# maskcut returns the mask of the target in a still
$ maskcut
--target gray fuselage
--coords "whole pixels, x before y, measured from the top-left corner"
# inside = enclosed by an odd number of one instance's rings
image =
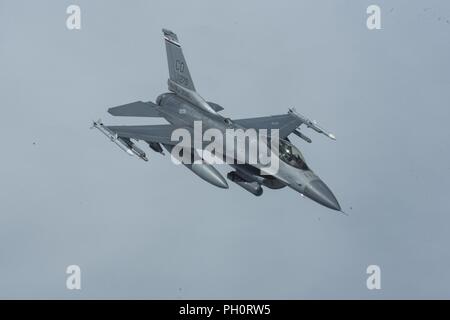
[[[256,163],[233,164],[231,165],[242,180],[249,183],[256,183],[271,188],[276,189],[288,186],[311,199],[329,208],[341,211],[340,205],[331,191],[327,186],[306,164],[298,149],[290,143],[288,139],[280,140],[281,145],[287,146],[288,152],[298,152],[302,160],[301,163],[286,161],[284,154],[280,151],[278,170],[270,175],[264,174],[261,164]],[[228,118],[224,117],[217,113],[211,113],[172,93],[163,93],[156,100],[159,112],[169,122],[179,127],[194,128],[194,121],[201,121],[203,132],[209,129],[216,129],[224,133],[228,129],[247,129],[235,123]],[[209,178],[214,182],[214,177]]]

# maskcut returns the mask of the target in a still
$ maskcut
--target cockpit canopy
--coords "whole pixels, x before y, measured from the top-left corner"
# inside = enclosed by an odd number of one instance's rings
[[[304,158],[300,151],[293,144],[288,141],[280,139],[279,148],[279,158],[286,163],[294,167],[298,168],[302,170],[309,170]]]

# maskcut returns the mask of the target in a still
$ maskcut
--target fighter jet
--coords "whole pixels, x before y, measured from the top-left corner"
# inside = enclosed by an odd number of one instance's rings
[[[299,149],[291,143],[290,135],[294,135],[311,144],[311,139],[298,130],[302,125],[335,140],[334,135],[326,131],[315,122],[299,114],[293,109],[289,109],[287,113],[273,116],[239,119],[231,119],[220,114],[225,109],[219,104],[207,101],[200,96],[195,87],[177,35],[171,31],[163,29],[169,71],[168,92],[160,94],[156,99],[155,103],[139,101],[107,109],[112,116],[129,117],[163,118],[169,123],[161,125],[107,126],[100,121],[94,121],[92,127],[99,130],[124,151],[141,159],[147,161],[147,154],[135,144],[139,141],[143,141],[155,152],[164,154],[164,149],[171,152],[179,141],[173,141],[172,134],[176,129],[183,128],[192,132],[196,122],[201,121],[203,131],[213,128],[223,132],[228,129],[253,129],[257,131],[277,129],[278,135],[278,150],[277,155],[279,162],[278,170],[270,174],[264,171],[262,165],[247,162],[229,164],[234,169],[226,175],[228,179],[254,195],[261,196],[263,192],[263,187],[271,189],[280,189],[287,186],[320,204],[334,210],[341,211],[341,207],[330,189],[311,169]],[[199,163],[183,163],[185,167],[207,182],[217,187],[227,189],[228,185],[226,180],[220,172],[210,163],[203,161]],[[193,154],[198,151],[191,149]]]

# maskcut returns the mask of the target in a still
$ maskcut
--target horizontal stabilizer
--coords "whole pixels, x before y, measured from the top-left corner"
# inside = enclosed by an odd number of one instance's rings
[[[115,116],[138,117],[162,117],[158,111],[158,106],[151,102],[146,102],[139,101],[131,103],[111,108],[108,109],[108,111],[111,115]]]

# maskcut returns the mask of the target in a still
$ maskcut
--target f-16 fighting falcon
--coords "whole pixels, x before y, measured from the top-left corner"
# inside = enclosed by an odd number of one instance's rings
[[[185,129],[194,133],[195,123],[202,122],[202,133],[209,129],[214,129],[224,133],[227,129],[242,130],[252,129],[257,132],[278,131],[276,160],[279,161],[277,170],[268,174],[259,163],[252,163],[248,161],[233,163],[226,162],[234,169],[226,175],[228,179],[256,196],[260,196],[263,192],[263,187],[274,189],[280,189],[287,186],[307,197],[328,208],[342,212],[340,205],[328,186],[311,170],[299,149],[292,144],[289,137],[292,134],[311,144],[311,139],[298,130],[303,125],[334,140],[334,135],[329,133],[312,121],[291,109],[285,114],[263,117],[240,119],[232,119],[225,117],[220,114],[224,109],[216,103],[205,101],[196,90],[179,42],[177,35],[171,31],[163,29],[169,70],[168,92],[158,96],[155,103],[139,101],[111,108],[107,111],[113,116],[132,117],[153,117],[164,118],[170,124],[156,125],[118,126],[106,126],[100,121],[93,121],[93,128],[97,128],[124,151],[141,159],[147,161],[147,154],[135,144],[139,141],[143,141],[155,152],[164,154],[164,149],[171,153],[180,141],[172,139],[172,133],[178,129]],[[217,169],[209,162],[202,161],[191,163],[183,162],[183,165],[207,182],[221,188],[228,188],[227,181]],[[198,150],[193,147],[188,150],[194,155]]]

